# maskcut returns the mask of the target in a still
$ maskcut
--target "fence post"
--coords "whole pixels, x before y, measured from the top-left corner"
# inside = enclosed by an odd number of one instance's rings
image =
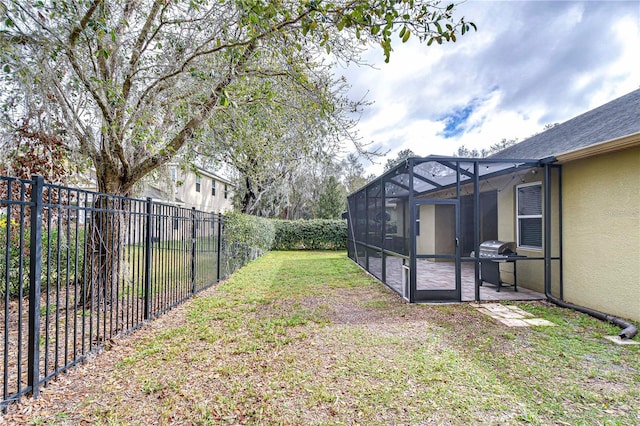
[[[221,281],[221,273],[222,251],[222,220],[223,216],[221,212],[218,215],[218,225],[217,246],[218,250],[217,257],[217,282]]]
[[[191,274],[192,294],[195,294],[196,290],[196,241],[197,237],[196,226],[196,211],[195,207],[192,207],[191,213],[192,229],[192,233],[191,238],[192,236],[191,257]]]
[[[42,229],[43,207],[43,192],[44,180],[42,176],[38,175],[32,175],[32,183],[31,200],[33,204],[31,208],[30,223],[30,239],[29,254],[30,258],[29,273],[29,296],[28,329],[28,368],[27,377],[28,385],[34,398],[38,397],[40,379],[39,370],[40,320],[40,300],[41,284],[42,252]]]
[[[153,203],[151,198],[147,198],[146,213],[147,218],[144,241],[145,253],[145,262],[144,266],[145,270],[144,287],[144,320],[148,320],[151,316],[151,266],[152,246],[151,242],[152,238],[153,220]]]

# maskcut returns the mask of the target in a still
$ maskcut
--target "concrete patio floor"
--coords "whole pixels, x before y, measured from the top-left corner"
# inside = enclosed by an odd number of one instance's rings
[[[450,262],[435,262],[424,259],[418,259],[417,266],[417,290],[455,290],[455,273],[454,264]],[[527,300],[540,300],[545,299],[545,295],[518,285],[517,293],[512,285],[503,285],[498,293],[496,285],[485,283],[480,288],[480,301],[504,301]],[[475,301],[475,270],[473,262],[462,262],[461,269],[462,301]],[[387,285],[401,293],[402,277],[402,259],[388,256],[386,262]],[[381,278],[382,267],[380,259],[369,257],[369,270],[373,274]]]

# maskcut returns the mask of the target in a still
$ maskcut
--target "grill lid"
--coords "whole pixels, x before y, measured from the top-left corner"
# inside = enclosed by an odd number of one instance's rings
[[[480,250],[479,257],[502,257],[516,254],[515,253],[515,242],[506,242],[495,240],[487,240],[480,244]]]

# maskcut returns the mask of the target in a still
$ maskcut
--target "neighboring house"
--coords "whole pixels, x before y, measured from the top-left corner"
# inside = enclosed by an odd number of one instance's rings
[[[233,186],[232,182],[209,171],[199,168],[194,171],[189,170],[185,171],[176,165],[172,164],[168,166],[174,191],[175,199],[175,203],[182,206],[208,212],[226,212],[233,209],[231,198]]]
[[[640,89],[545,131],[486,159],[430,156],[409,159],[349,196],[349,256],[410,302],[479,300],[482,266],[478,252],[484,240],[512,241],[517,254],[526,257],[514,262],[501,263],[498,272],[501,281],[513,283],[517,275],[518,295],[511,289],[502,289],[517,297],[529,289],[612,315],[640,321]],[[464,283],[475,285],[475,294],[463,293]],[[449,173],[436,172],[442,166],[448,167]]]
[[[141,182],[140,188],[133,197],[140,198],[150,198],[157,202],[169,204],[179,207],[192,208],[206,212],[224,213],[233,209],[232,202],[232,195],[233,185],[231,181],[205,169],[185,170],[174,164],[169,164],[166,169],[169,173],[159,173],[161,177],[154,180],[146,178]],[[69,178],[69,185],[75,188],[91,191],[97,191],[97,184],[93,170],[81,175],[75,175]]]

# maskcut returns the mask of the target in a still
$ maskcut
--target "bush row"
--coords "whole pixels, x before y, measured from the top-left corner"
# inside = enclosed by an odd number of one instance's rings
[[[315,219],[317,220],[297,220],[293,221],[285,220],[274,220],[275,228],[275,239],[272,248],[275,250],[315,250],[319,249],[336,250],[342,250],[346,249],[347,243],[347,225],[345,220]]]
[[[347,243],[347,221],[322,219],[310,220],[288,220],[268,219],[236,213],[226,214],[224,237],[225,245],[228,250],[227,255],[231,257],[242,257],[244,252],[250,251],[252,259],[270,250],[345,250]]]
[[[227,272],[231,272],[268,251],[272,248],[275,235],[275,228],[272,221],[265,218],[237,213],[227,213],[225,217],[223,236],[223,244],[224,256],[226,263]]]

